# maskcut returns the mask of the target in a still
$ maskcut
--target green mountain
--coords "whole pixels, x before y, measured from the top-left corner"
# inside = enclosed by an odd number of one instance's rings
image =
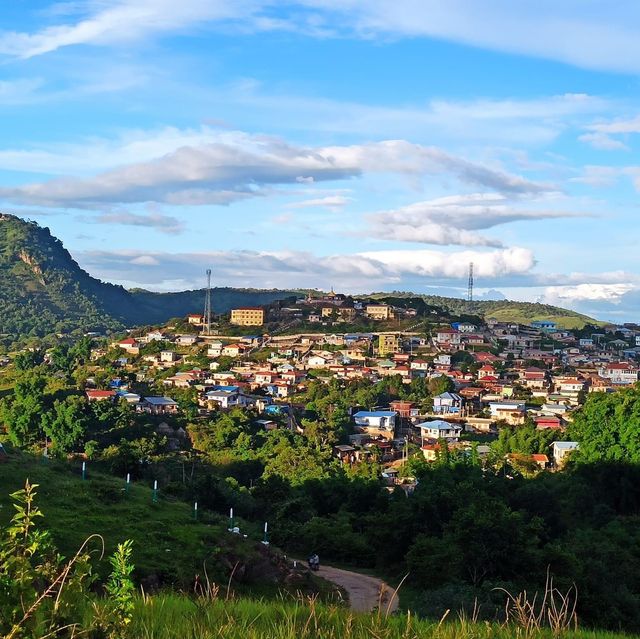
[[[59,240],[50,233],[49,229],[11,215],[2,214],[0,221],[0,333],[37,336],[53,332],[68,332],[75,329],[88,330],[116,330],[127,326],[162,323],[171,318],[202,311],[204,304],[204,290],[197,290],[162,294],[141,290],[127,290],[121,286],[103,282],[91,276],[78,265]],[[225,312],[236,306],[266,304],[296,294],[290,291],[219,288],[212,291],[212,305],[215,312]]]

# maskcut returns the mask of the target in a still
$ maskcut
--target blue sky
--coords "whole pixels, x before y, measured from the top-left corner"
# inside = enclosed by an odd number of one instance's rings
[[[205,268],[213,268],[215,284],[260,287],[319,287],[354,292],[397,290],[465,295],[468,263],[474,261],[478,296],[546,301],[612,320],[637,321],[640,309],[640,282],[636,233],[640,185],[640,5],[634,2],[522,0],[395,0],[304,0],[296,3],[249,0],[80,0],[57,2],[33,0],[0,4],[0,208],[50,227],[84,268],[102,279],[159,291],[203,286]]]

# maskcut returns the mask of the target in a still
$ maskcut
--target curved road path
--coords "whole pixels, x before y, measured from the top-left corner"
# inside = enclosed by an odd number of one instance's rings
[[[369,612],[377,608],[384,612],[394,612],[398,606],[398,598],[393,588],[380,579],[359,573],[322,565],[317,573],[321,577],[340,586],[348,593],[350,606],[355,612]]]

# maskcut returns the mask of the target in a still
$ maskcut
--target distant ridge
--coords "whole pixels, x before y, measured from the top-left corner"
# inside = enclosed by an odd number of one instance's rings
[[[504,300],[468,301],[463,299],[431,295],[421,295],[410,292],[379,292],[369,296],[378,299],[384,299],[390,303],[395,299],[400,301],[405,299],[414,298],[422,299],[427,305],[441,308],[456,316],[475,316],[484,319],[495,319],[502,322],[518,323],[527,325],[536,320],[555,321],[559,328],[570,329],[580,329],[587,325],[600,326],[606,323],[577,312],[548,304]]]
[[[160,324],[171,318],[202,311],[204,302],[204,290],[191,290],[174,293],[156,293],[138,289],[128,290],[121,286],[103,282],[84,271],[49,229],[9,214],[0,214],[0,333],[25,336],[40,336],[54,332],[117,330],[137,325]],[[587,324],[600,324],[595,319],[553,306],[504,301],[494,302],[469,302],[453,298],[417,295],[413,293],[376,293],[371,297],[405,300],[409,297],[420,297],[426,304],[440,307],[455,315],[473,315],[527,323],[536,319],[550,319],[567,328],[579,328]],[[226,312],[236,306],[266,304],[289,297],[304,295],[302,290],[275,290],[215,288],[212,297],[213,308],[216,313]]]

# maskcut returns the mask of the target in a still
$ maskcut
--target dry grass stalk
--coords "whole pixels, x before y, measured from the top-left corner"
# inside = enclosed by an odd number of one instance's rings
[[[531,599],[526,590],[516,595],[502,588],[496,589],[503,591],[507,596],[505,607],[505,625],[515,625],[523,632],[526,637],[537,634],[544,628],[549,628],[554,636],[558,636],[572,629],[577,630],[577,589],[574,583],[564,594],[554,586],[553,579],[548,570],[547,571],[544,593],[541,602],[537,591]]]

